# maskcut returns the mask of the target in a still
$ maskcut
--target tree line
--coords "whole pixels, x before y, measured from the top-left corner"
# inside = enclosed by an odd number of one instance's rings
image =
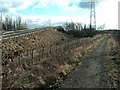
[[[81,23],[67,22],[62,26],[64,27],[59,27],[61,26],[57,27],[58,31],[64,32],[71,35],[75,37],[80,37],[78,38],[85,37],[91,37],[95,35],[97,31],[96,30],[93,26],[88,25],[88,27],[85,23],[84,25]]]
[[[6,17],[5,15],[5,18],[2,22],[2,29],[5,31],[14,31],[23,29],[27,29],[27,25],[25,20],[23,23],[21,16],[17,16],[15,20],[11,17],[7,15]]]

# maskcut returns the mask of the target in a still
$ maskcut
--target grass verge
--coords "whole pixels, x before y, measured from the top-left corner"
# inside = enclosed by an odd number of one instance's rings
[[[108,72],[108,74],[110,78],[110,83],[112,88],[118,88],[119,87],[120,89],[120,72],[119,71],[120,67],[119,69],[120,60],[118,56],[118,53],[116,49],[117,45],[117,44],[114,38],[112,37],[110,37],[108,41],[108,43],[106,49],[107,56],[106,57],[106,64]]]

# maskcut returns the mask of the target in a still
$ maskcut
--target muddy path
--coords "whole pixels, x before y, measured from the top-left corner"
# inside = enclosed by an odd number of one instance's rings
[[[83,60],[82,59],[82,64],[75,67],[77,68],[74,70],[73,71],[58,87],[61,88],[110,88],[109,76],[108,75],[105,63],[106,62],[105,58],[107,55],[105,51],[107,45],[108,37],[105,38],[105,39],[101,41],[99,45],[88,55],[87,54]]]

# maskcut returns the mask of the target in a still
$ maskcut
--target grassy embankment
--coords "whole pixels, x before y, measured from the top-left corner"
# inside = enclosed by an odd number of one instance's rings
[[[119,49],[120,51],[119,46],[120,45],[116,42],[115,38],[114,38],[111,36],[108,41],[108,43],[106,49],[107,56],[106,59],[106,64],[108,71],[108,72],[110,79],[110,83],[112,88],[118,88],[119,87],[120,89],[120,55],[119,57],[120,54]]]
[[[66,53],[67,52],[61,52],[56,56],[58,57],[54,56],[53,57],[44,61],[45,60],[40,61],[36,60],[33,61],[35,61],[33,65],[29,67],[25,67],[24,69],[19,68],[19,67],[14,70],[16,71],[14,71],[7,76],[4,81],[3,84],[4,85],[11,88],[12,87],[18,88],[22,87],[27,88],[39,87],[43,87],[47,85],[48,86],[52,84],[60,81],[71,72],[72,69],[74,69],[74,66],[79,63],[80,65],[81,61],[81,57],[82,59],[87,53],[91,51],[95,48],[96,48],[100,41],[104,39],[105,38],[101,36],[99,37],[93,37],[92,41],[88,43],[84,43],[84,44],[79,46],[79,47],[73,49]],[[30,36],[33,38],[27,41],[30,43],[35,42],[36,42],[36,41],[35,36]],[[23,41],[21,40],[22,43],[26,45],[28,44],[27,42],[26,44],[23,37]],[[58,40],[64,39],[62,38],[66,36],[62,36],[60,35],[61,38],[58,38]],[[12,45],[10,41],[9,44],[12,48],[13,43]],[[36,45],[39,45],[39,43],[40,42],[39,39],[37,39],[39,42],[37,42],[38,44]],[[54,37],[53,39],[50,40],[54,40]],[[10,49],[13,51],[15,50]],[[59,35],[55,36],[58,37],[58,36]],[[45,40],[46,42],[48,41],[46,40]],[[7,46],[6,46],[7,48],[9,47]],[[25,38],[28,39],[27,37]],[[51,38],[46,38],[49,39]],[[51,35],[50,37],[52,37]],[[33,45],[34,43],[31,45]],[[20,44],[16,44],[18,45]],[[43,40],[44,42],[44,39]]]

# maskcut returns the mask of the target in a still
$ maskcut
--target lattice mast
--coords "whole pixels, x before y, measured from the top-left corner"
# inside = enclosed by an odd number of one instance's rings
[[[91,2],[89,3],[91,3],[90,16],[90,30],[94,29],[95,31],[96,29],[96,19],[95,6],[95,0],[91,0]]]

